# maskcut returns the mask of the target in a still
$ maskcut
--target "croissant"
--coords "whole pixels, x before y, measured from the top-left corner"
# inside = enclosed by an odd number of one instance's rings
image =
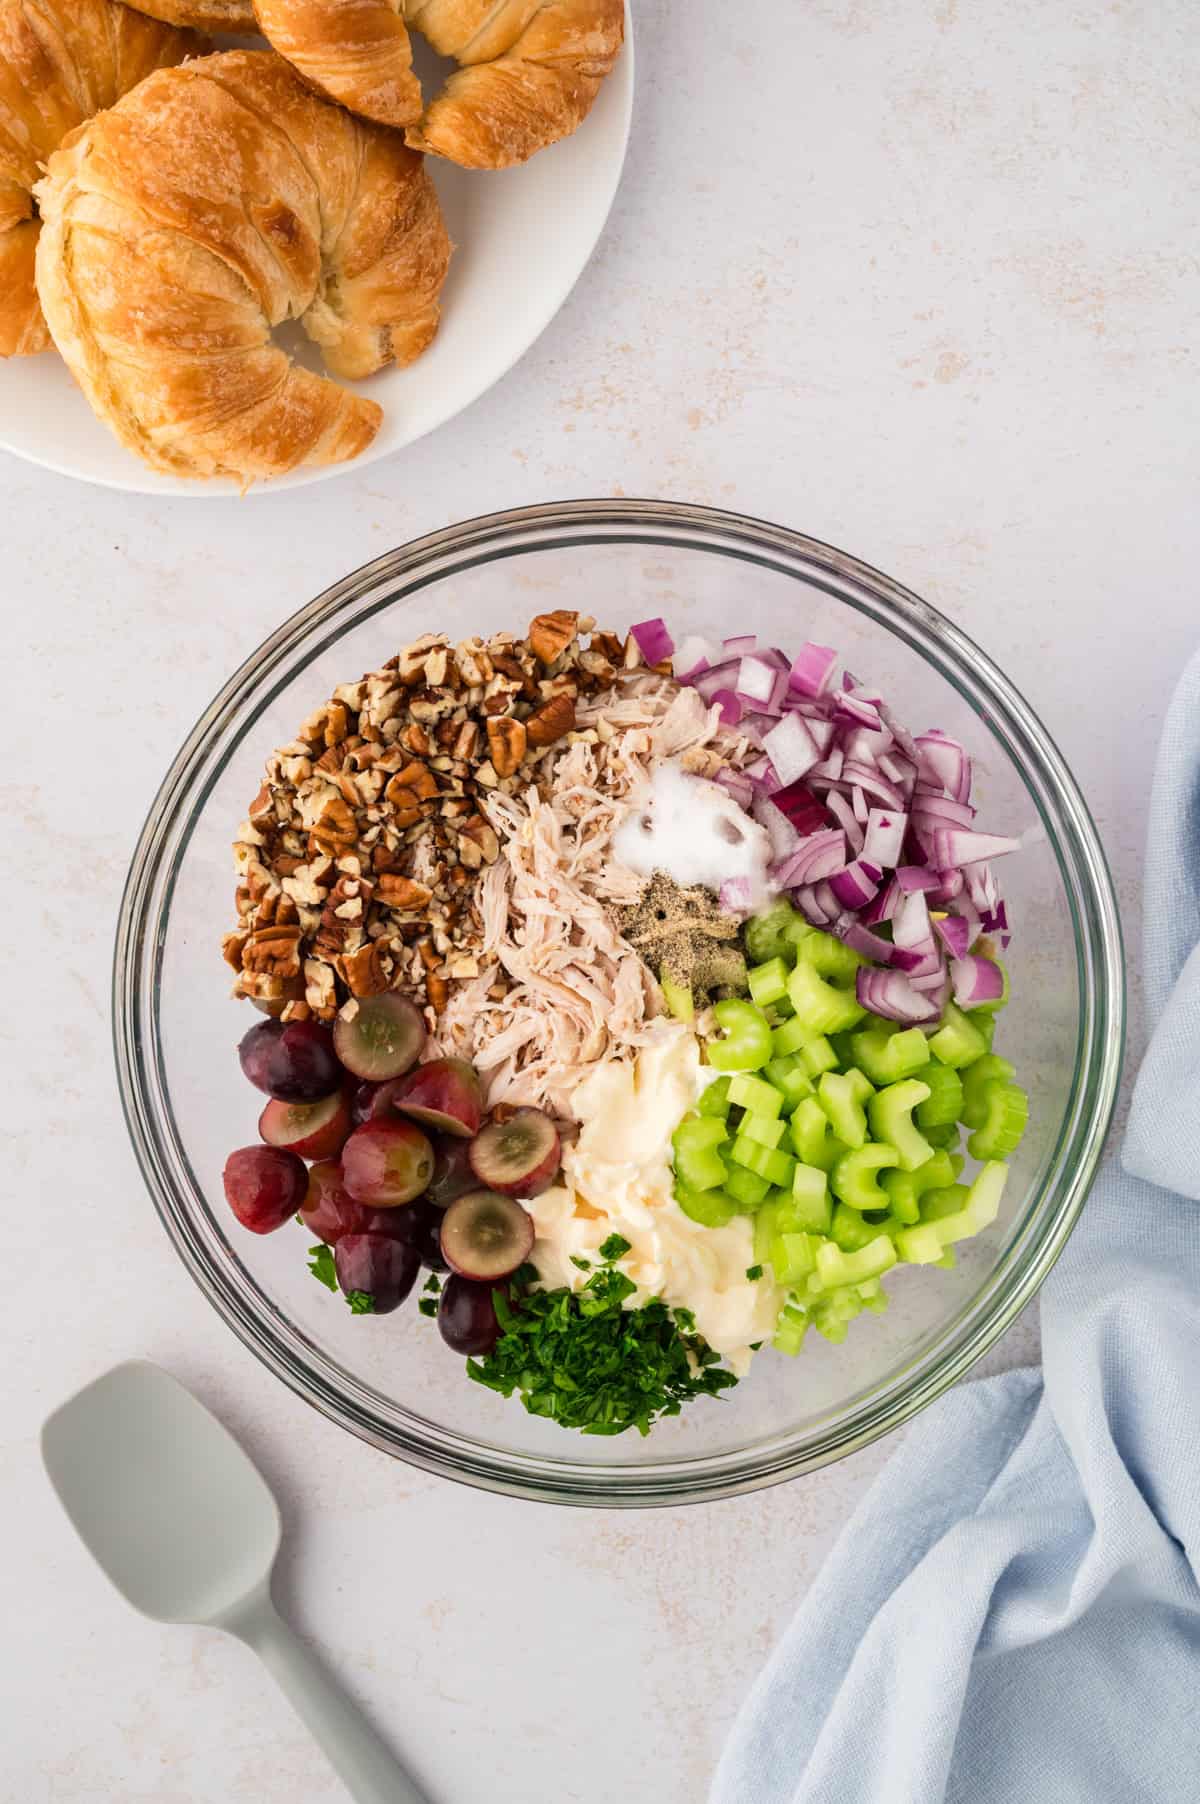
[[[297,318],[334,375],[363,378],[391,361],[407,365],[432,341],[451,248],[436,196],[421,159],[394,134],[364,123],[312,95],[282,60],[269,51],[238,50],[151,75],[118,105],[78,130],[53,157],[37,193],[43,217],[36,278],[50,332],[98,415],[155,469],[186,476],[230,476],[241,482],[353,458],[373,439],[382,417],[379,405],[293,363],[269,338],[274,325]]]
[[[146,15],[177,26],[194,28],[208,32],[236,35],[254,35],[258,30],[252,0],[128,0]]]
[[[624,33],[624,0],[318,0],[255,0],[259,22],[266,37],[314,88],[352,110],[383,124],[405,128],[408,145],[469,167],[495,169],[522,162],[542,148],[573,132],[586,116],[621,47]],[[410,27],[420,31],[434,50],[461,65],[426,109],[411,64]]]
[[[46,350],[50,342],[35,288],[34,265],[39,229],[32,194],[43,164],[67,134],[94,113],[113,104],[148,73],[204,49],[203,41],[189,33],[170,29],[113,0],[0,0],[0,357]]]

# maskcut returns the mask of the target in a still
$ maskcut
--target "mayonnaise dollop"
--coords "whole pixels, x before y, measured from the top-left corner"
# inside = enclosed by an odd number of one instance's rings
[[[638,1287],[627,1306],[638,1307],[656,1295],[671,1307],[691,1309],[699,1332],[737,1375],[744,1375],[753,1357],[751,1343],[770,1339],[784,1296],[767,1274],[750,1281],[745,1272],[755,1263],[751,1221],[742,1215],[723,1228],[704,1227],[685,1216],[672,1194],[671,1135],[681,1118],[693,1107],[705,1084],[696,1037],[679,1023],[659,1022],[634,1063],[614,1061],[598,1066],[575,1092],[575,1111],[582,1127],[577,1141],[563,1152],[563,1183],[524,1203],[536,1226],[532,1259],[546,1287],[580,1289],[591,1275],[572,1264],[572,1255],[597,1262],[599,1245],[615,1231],[631,1244],[617,1264]]]

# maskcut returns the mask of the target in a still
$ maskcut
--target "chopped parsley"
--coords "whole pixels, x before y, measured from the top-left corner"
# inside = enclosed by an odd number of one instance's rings
[[[756,1264],[746,1269],[745,1276],[747,1280],[754,1281],[761,1279],[763,1275],[763,1266],[760,1264]]]
[[[331,1291],[336,1293],[338,1288],[332,1247],[323,1242],[309,1248],[309,1269],[315,1278]]]
[[[418,1310],[424,1315],[430,1317],[436,1317],[438,1313],[438,1302],[433,1296],[422,1296],[418,1302]]]
[[[425,1292],[436,1296],[441,1290],[441,1280],[437,1273],[431,1273],[425,1283],[423,1288]]]
[[[354,1290],[346,1294],[346,1300],[353,1314],[360,1315],[374,1312],[375,1304],[373,1296],[360,1290]]]
[[[733,1374],[719,1366],[719,1357],[695,1331],[694,1318],[688,1310],[671,1311],[658,1297],[632,1311],[623,1306],[637,1286],[609,1263],[595,1271],[580,1291],[531,1289],[536,1274],[526,1267],[513,1276],[508,1293],[497,1289],[492,1295],[502,1331],[494,1351],[485,1358],[467,1360],[470,1378],[508,1398],[519,1392],[527,1411],[589,1434],[615,1435],[635,1426],[643,1436],[657,1418],[679,1414],[682,1404],[699,1395],[715,1396],[737,1382]],[[609,1262],[628,1249],[628,1242],[613,1234],[600,1250]]]
[[[570,1262],[578,1269],[583,1272],[587,1272],[591,1270],[591,1262],[589,1259],[575,1255],[570,1255]]]

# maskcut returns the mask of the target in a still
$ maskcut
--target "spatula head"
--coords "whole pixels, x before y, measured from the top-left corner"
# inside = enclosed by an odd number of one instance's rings
[[[60,1407],[42,1429],[42,1453],[48,1474],[76,1530],[111,1580],[136,1609],[161,1621],[214,1622],[267,1578],[279,1544],[280,1524],[275,1500],[257,1469],[226,1429],[177,1381],[153,1363],[137,1361],[115,1367]]]

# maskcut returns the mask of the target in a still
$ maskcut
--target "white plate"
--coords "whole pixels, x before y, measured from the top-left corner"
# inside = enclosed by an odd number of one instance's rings
[[[385,413],[377,438],[353,463],[302,470],[250,488],[250,495],[311,484],[367,465],[410,445],[463,410],[504,375],[541,334],[571,292],[603,230],[620,178],[629,134],[634,84],[632,27],[627,10],[625,47],[579,132],[518,167],[498,173],[465,171],[433,157],[428,162],[456,248],[443,294],[443,318],[434,344],[410,369],[386,370],[358,387],[378,400]],[[189,481],[151,471],[98,421],[55,351],[0,361],[0,447],[55,472],[124,491],[204,497],[239,493],[238,485],[224,480]],[[296,327],[285,336],[288,349],[315,370],[321,362]]]

